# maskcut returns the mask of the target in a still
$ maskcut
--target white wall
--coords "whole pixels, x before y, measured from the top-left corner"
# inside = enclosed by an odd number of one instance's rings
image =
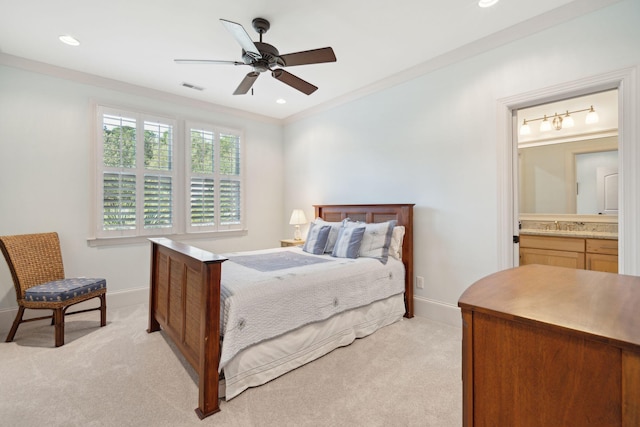
[[[286,180],[285,205],[308,207],[315,203],[415,203],[415,275],[425,276],[425,289],[415,289],[417,313],[450,323],[459,323],[457,300],[469,284],[498,269],[497,228],[498,207],[497,192],[497,103],[500,99],[618,69],[640,64],[640,1],[628,0],[427,74],[413,80],[290,124],[285,127],[285,160]]]
[[[91,128],[94,119],[91,107],[92,100],[182,118],[186,118],[244,130],[245,141],[247,234],[231,238],[191,240],[187,242],[207,250],[218,252],[254,249],[277,246],[284,233],[283,189],[282,126],[277,122],[257,117],[253,119],[220,112],[218,108],[195,105],[189,101],[131,87],[129,91],[109,89],[99,78],[96,85],[76,82],[46,74],[0,65],[0,235],[55,231],[60,234],[66,275],[104,276],[108,283],[108,299],[121,293],[148,287],[150,246],[148,242],[138,244],[90,247],[86,240],[90,235],[91,179],[91,149],[93,142]],[[17,305],[9,271],[3,259],[0,263],[0,315],[0,330],[6,330]]]

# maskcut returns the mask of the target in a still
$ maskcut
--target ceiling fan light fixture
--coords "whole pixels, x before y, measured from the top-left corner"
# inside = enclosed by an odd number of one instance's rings
[[[80,44],[79,40],[78,40],[72,36],[68,35],[61,35],[60,34],[59,39],[61,42],[70,46],[79,46]]]
[[[500,0],[479,0],[478,2],[478,6],[482,8],[487,8],[492,6],[496,4]]]

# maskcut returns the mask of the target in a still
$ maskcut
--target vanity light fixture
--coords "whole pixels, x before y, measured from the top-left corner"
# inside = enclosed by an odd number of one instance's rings
[[[59,40],[64,43],[71,46],[79,46],[80,44],[79,40],[69,35],[59,35]]]
[[[541,121],[540,130],[542,132],[550,131],[551,129],[560,130],[564,128],[569,128],[574,127],[575,123],[572,115],[576,113],[588,112],[585,121],[586,125],[597,123],[599,119],[598,115],[593,106],[589,108],[572,111],[567,111],[563,114],[554,113],[552,121],[551,122],[546,114],[542,117],[531,119],[523,119],[523,123],[520,128],[520,135],[530,135],[531,131],[529,123],[535,121]]]

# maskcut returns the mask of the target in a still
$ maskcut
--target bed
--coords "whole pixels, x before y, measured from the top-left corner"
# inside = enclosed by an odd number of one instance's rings
[[[164,330],[165,334],[193,367],[198,375],[199,402],[195,412],[201,419],[219,411],[219,397],[225,394],[227,401],[247,388],[260,385],[389,324],[402,317],[413,318],[413,204],[380,204],[376,205],[315,205],[315,217],[334,224],[345,219],[368,223],[382,223],[393,221],[404,228],[399,261],[390,256],[384,267],[378,259],[362,260],[370,276],[353,276],[347,288],[376,289],[362,285],[387,275],[390,282],[386,294],[372,292],[366,304],[350,298],[355,295],[343,293],[306,314],[304,308],[313,304],[280,296],[276,297],[253,290],[246,293],[252,304],[263,301],[263,309],[251,304],[243,309],[229,310],[226,283],[245,276],[254,276],[265,283],[277,281],[285,293],[294,290],[299,282],[302,296],[316,293],[308,275],[303,281],[296,277],[296,268],[280,270],[268,267],[274,259],[304,257],[313,265],[306,267],[329,278],[335,276],[337,282],[344,282],[333,269],[336,259],[326,255],[313,258],[299,248],[286,248],[219,255],[164,238],[151,239],[151,277],[148,333]],[[260,276],[254,271],[262,268],[243,264],[252,257],[262,261],[266,272]],[[282,317],[300,318],[298,327],[285,326],[279,323]],[[340,264],[357,264],[362,261],[340,259]],[[253,313],[262,313],[263,319],[250,317]],[[274,308],[288,316],[275,316]],[[259,329],[252,328],[259,323],[266,323]],[[232,297],[238,299],[242,291]]]

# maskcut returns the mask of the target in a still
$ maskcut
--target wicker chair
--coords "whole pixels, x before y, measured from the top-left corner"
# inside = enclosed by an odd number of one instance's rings
[[[100,326],[106,326],[106,280],[98,278],[65,278],[58,233],[48,233],[7,236],[0,236],[0,247],[10,269],[14,284],[19,309],[5,342],[12,342],[20,323],[44,319],[52,319],[50,324],[55,325],[55,347],[64,345],[64,317],[68,315],[97,310],[101,312]],[[100,307],[66,313],[70,306],[93,298],[100,298]],[[27,319],[23,319],[24,309],[53,309],[53,315]]]

